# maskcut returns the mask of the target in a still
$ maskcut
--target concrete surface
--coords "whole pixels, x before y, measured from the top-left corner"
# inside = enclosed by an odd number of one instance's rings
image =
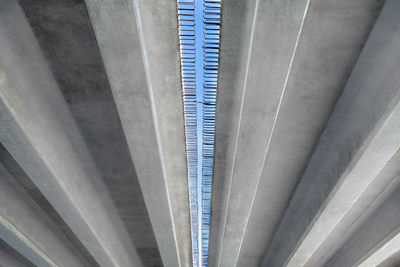
[[[60,235],[64,236],[68,245],[82,255],[82,256],[87,262],[89,266],[95,267],[99,266],[83,244],[80,241],[57,212],[51,204],[34,184],[29,177],[23,170],[15,160],[8,152],[4,146],[0,144],[0,162],[11,176],[12,175],[21,188],[20,190],[25,191],[29,194],[29,202],[35,203],[42,211],[44,217],[48,216],[48,220],[52,222]]]
[[[269,145],[269,140],[273,130],[275,118],[280,106],[280,101],[285,88],[285,82],[295,48],[298,33],[300,29],[307,1],[297,1],[293,4],[289,1],[260,1],[255,4],[254,18],[249,43],[249,53],[246,65],[241,65],[240,72],[244,72],[243,81],[239,81],[238,85],[243,95],[240,100],[240,108],[237,122],[237,129],[233,129],[234,133],[230,137],[229,142],[233,142],[233,149],[228,151],[233,155],[227,155],[227,160],[220,162],[233,168],[224,172],[222,177],[215,176],[214,180],[222,179],[227,181],[227,203],[222,212],[222,219],[223,224],[221,238],[218,242],[216,254],[218,259],[212,261],[217,263],[217,266],[235,266],[252,206],[253,198],[259,179],[264,157]],[[219,153],[227,153],[223,150],[219,150],[225,145],[229,146],[227,140],[225,144],[218,143],[220,132],[230,130],[232,126],[224,129],[216,128],[216,159],[215,169],[226,167],[218,165]],[[225,109],[221,113],[217,103],[216,126],[222,120],[228,120],[231,114],[224,115]],[[230,45],[228,41],[224,41],[225,36],[232,38],[225,34],[225,29],[230,29],[229,25],[225,24],[223,19],[222,24],[222,47]],[[229,72],[229,67],[224,69],[223,57],[221,63],[221,78],[224,72]],[[260,84],[269,85],[268,91]],[[275,31],[276,27],[280,27],[280,32]],[[221,58],[225,49],[221,48]],[[287,35],[287,39],[278,37]],[[250,7],[247,12],[253,12]],[[241,8],[242,4],[235,7]],[[221,88],[225,86],[222,82]],[[236,124],[234,120],[230,123]]]
[[[378,267],[394,267],[399,266],[400,262],[399,253],[395,253],[395,254],[388,258],[378,265]]]
[[[216,126],[216,140],[214,166],[214,176],[212,190],[212,210],[209,245],[209,266],[218,266],[222,237],[224,231],[229,188],[231,178],[235,147],[238,130],[238,123],[241,110],[241,104],[243,96],[244,84],[246,77],[246,72],[245,70],[249,63],[249,57],[254,17],[254,13],[256,5],[256,1],[242,1],[234,1],[229,5],[222,5],[222,12],[223,14],[220,59],[220,69],[216,111],[218,116]],[[225,28],[230,29],[236,29],[233,31],[226,31]]]
[[[176,1],[171,1],[160,3],[155,1],[111,2],[100,4],[96,1],[86,1],[88,9],[117,107],[141,188],[163,261],[165,266],[191,266],[190,253],[190,237],[188,191],[184,137],[182,92],[179,73],[179,57],[176,12]],[[163,42],[157,42],[161,37]]]
[[[0,168],[0,199],[0,223],[0,264],[30,266],[24,258],[39,266],[135,266],[158,267],[192,266],[182,92],[180,74],[176,0],[134,0],[70,0],[64,1],[2,0],[0,4]],[[216,144],[209,257],[210,266],[342,266],[397,266],[400,253],[398,249],[399,210],[396,205],[400,189],[399,66],[400,27],[397,16],[400,4],[393,0],[280,0],[233,1],[223,1],[219,88],[217,98]]]
[[[59,87],[98,170],[115,204],[118,213],[127,229],[130,238],[143,262],[147,262],[150,266],[162,264],[157,245],[138,181],[134,166],[132,162],[118,114],[104,68],[102,60],[86,9],[84,1],[51,1],[39,2],[28,0],[20,2],[35,35],[57,83]]]
[[[39,206],[32,199],[27,192],[23,190],[1,163],[0,165],[0,223],[2,224],[0,234],[0,238],[14,245],[15,249],[24,255],[30,256],[29,260],[39,266],[77,266],[88,266],[85,262],[76,252],[72,251],[55,227]],[[18,244],[29,242],[29,248]]]
[[[365,267],[370,266],[377,266],[395,254],[399,251],[399,229],[400,223],[398,205],[400,198],[399,190],[396,190],[383,204],[376,208],[375,212],[363,223],[341,249],[327,262],[326,266],[361,266]]]
[[[372,213],[377,210],[400,185],[400,154],[398,150],[395,154],[385,166],[360,197],[355,202],[346,214],[320,245],[304,266],[324,266],[331,257],[342,247],[346,244],[363,223],[369,219]]]
[[[30,262],[22,255],[20,254],[11,247],[5,242],[2,240],[0,240],[0,266],[3,267],[10,267],[8,266],[15,267],[34,267],[34,265]]]
[[[400,93],[397,85],[399,76],[396,72],[398,68],[398,21],[394,17],[398,8],[394,3],[389,1],[382,12],[351,74],[341,97],[316,148],[308,166],[286,212],[263,264],[267,266],[296,266],[303,265],[329,234],[376,177],[400,146],[399,123],[399,113],[398,106]]]
[[[1,79],[2,83],[1,92],[1,141],[7,149],[63,218],[100,264],[106,266],[142,266],[135,250],[127,236],[126,231],[116,213],[115,208],[99,176],[88,151],[44,58],[41,53],[39,46],[23,13],[18,4],[10,0],[9,5],[2,5],[1,28]]]
[[[254,201],[238,261],[236,266],[259,266],[295,188],[298,183],[315,147],[317,141],[325,126],[342,91],[346,81],[357,59],[379,11],[381,6],[378,1],[310,1],[303,27],[297,46],[280,109],[271,138]],[[352,10],[352,12],[343,12],[343,10]],[[357,8],[362,4],[364,8]]]

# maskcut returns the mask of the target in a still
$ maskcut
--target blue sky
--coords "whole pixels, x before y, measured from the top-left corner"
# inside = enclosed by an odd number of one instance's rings
[[[188,164],[188,175],[190,191],[190,204],[192,239],[193,263],[195,267],[208,265],[208,248],[211,202],[211,188],[214,148],[215,122],[215,110],[217,83],[219,43],[219,26],[220,0],[178,0],[178,16],[180,28],[180,39],[182,70],[182,81],[184,97],[186,141]]]

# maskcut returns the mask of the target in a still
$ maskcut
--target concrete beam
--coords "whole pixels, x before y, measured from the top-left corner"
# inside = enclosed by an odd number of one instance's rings
[[[385,243],[378,249],[375,251],[368,257],[357,266],[362,267],[376,266],[383,262],[387,259],[399,252],[400,252],[400,231],[398,231],[394,234],[395,235],[388,238],[389,240]]]
[[[42,218],[49,218],[45,220],[50,220],[57,230],[57,232],[61,234],[68,244],[69,247],[82,256],[89,266],[96,266],[98,265],[96,261],[60,216],[54,208],[42,194],[32,181],[0,142],[0,162],[8,172],[29,195],[30,199],[29,202],[36,202],[45,216]],[[2,244],[7,248],[6,244]],[[0,246],[1,248],[1,241]]]
[[[396,253],[387,259],[385,260],[381,263],[376,266],[378,267],[395,267],[399,266],[400,262],[400,251],[397,253]]]
[[[212,239],[210,245],[215,251],[210,257],[210,266],[235,266],[238,258],[259,180],[272,133],[285,89],[293,58],[309,1],[254,1],[250,3],[235,3],[223,6],[221,59],[220,78],[216,119],[216,155],[214,181],[224,181],[213,185],[213,209],[221,212],[223,216],[213,219],[212,234],[217,237]],[[245,23],[238,28],[234,14],[239,15]],[[221,197],[214,197],[221,191],[227,193]],[[228,54],[233,54],[238,59],[228,59]],[[241,65],[231,64],[236,60]],[[215,230],[222,232],[216,235]],[[233,91],[234,96],[228,96]],[[233,106],[229,107],[232,102]]]
[[[18,261],[18,259],[17,259],[11,255],[0,249],[0,266],[15,267],[26,267],[31,266],[33,265],[28,265],[22,262]]]
[[[363,266],[361,267],[377,266],[396,254],[400,252],[400,210],[398,204],[400,200],[400,191],[398,188],[383,204],[375,208],[375,212],[368,216],[364,222],[346,243],[330,260],[325,266]]]
[[[0,140],[7,149],[57,211],[64,220],[100,265],[109,266],[142,266],[122,224],[116,212],[112,202],[100,178],[79,132],[62,96],[40,51],[38,44],[22,11],[15,1],[3,1],[1,8],[0,39],[0,74],[1,79],[0,94],[1,99],[0,110]]]
[[[222,43],[220,50],[220,72],[218,82],[218,87],[216,112],[218,123],[216,123],[216,138],[213,180],[212,191],[212,211],[209,241],[209,266],[218,266],[219,256],[224,229],[230,183],[236,139],[238,131],[238,125],[241,109],[241,100],[243,96],[243,86],[246,73],[244,66],[248,66],[249,51],[256,1],[246,1],[236,0],[222,6],[222,19],[223,23],[221,39]],[[226,29],[235,29],[233,32]]]
[[[400,21],[396,15],[400,8],[400,4],[393,1],[388,1],[385,6],[373,30],[347,83],[343,93],[321,137],[308,166],[285,214],[264,260],[263,266],[293,266],[304,265],[312,255],[345,216],[357,200],[367,189],[400,146],[400,136],[398,132],[398,126],[400,122],[400,92],[397,85],[400,81],[399,63],[400,54],[397,48],[400,38],[399,25]]]
[[[184,132],[182,91],[179,72],[180,68],[177,29],[176,1],[134,1],[123,3],[116,1],[102,2],[87,0],[86,2],[114,97],[138,178],[163,262],[165,266],[191,266],[191,260],[188,189]]]
[[[400,251],[397,253],[396,253],[382,262],[383,263],[378,264],[377,267],[395,267],[399,266],[400,262]]]
[[[130,153],[112,93],[86,6],[84,1],[67,0],[63,1],[41,1],[21,0],[19,2],[37,39],[54,77],[82,136],[101,177],[105,184],[115,205],[116,209],[141,260],[145,266],[150,265],[161,266],[162,262],[158,247]]]
[[[276,230],[299,180],[307,165],[317,142],[343,89],[352,69],[355,64],[374,22],[375,22],[383,4],[374,0],[334,1],[326,0],[310,1],[309,8],[297,46],[296,52],[279,112],[271,138],[256,194],[238,259],[237,266],[260,266],[269,244]],[[352,10],[352,12],[342,12],[345,10]]]
[[[327,237],[314,252],[312,256],[308,260],[306,264],[308,266],[325,266],[329,260],[333,257],[338,250],[345,246],[352,236],[368,219],[374,211],[387,200],[400,185],[400,178],[398,175],[400,172],[400,153],[398,150],[395,155],[390,160],[374,180],[363,193],[355,202],[343,218],[330,233]]]
[[[6,243],[2,240],[0,240],[0,266],[6,267],[10,266],[11,267],[33,267],[36,265],[34,265],[24,257]]]
[[[47,216],[29,195],[16,181],[4,167],[0,164],[0,238],[12,246],[21,254],[38,266],[87,266],[87,263],[67,246],[65,239],[52,223]]]

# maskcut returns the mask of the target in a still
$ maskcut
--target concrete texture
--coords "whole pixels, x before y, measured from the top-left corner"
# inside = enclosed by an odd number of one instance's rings
[[[238,81],[242,95],[237,123],[237,129],[233,129],[233,133],[229,141],[234,143],[233,148],[227,151],[218,150],[224,146],[218,142],[221,131],[229,130],[233,126],[223,129],[217,127],[216,158],[215,169],[226,168],[217,163],[227,164],[233,168],[223,173],[223,177],[215,176],[214,180],[222,179],[227,181],[227,203],[222,212],[222,220],[223,224],[221,238],[218,242],[217,260],[210,259],[219,266],[235,266],[252,206],[255,193],[264,161],[264,157],[269,145],[269,140],[273,130],[275,118],[280,105],[280,100],[286,86],[285,82],[295,48],[298,34],[301,28],[302,21],[308,1],[297,1],[293,3],[289,1],[261,1],[256,3],[254,14],[253,31],[249,37],[249,53],[246,65],[241,66],[240,72],[244,72],[242,81]],[[217,103],[216,125],[223,120],[228,120],[231,114],[223,114],[230,109],[220,109]],[[222,21],[222,47],[230,45],[228,41],[224,41],[225,29],[231,28]],[[224,69],[224,58],[221,58],[221,77],[230,68]],[[218,161],[223,155],[218,154],[227,152],[234,154],[226,156],[227,161]],[[223,57],[224,49],[223,47],[220,55]],[[231,120],[234,126],[236,124],[235,120]],[[263,85],[268,85],[268,91]],[[280,31],[275,31],[278,26]],[[225,84],[221,84],[221,89]],[[252,12],[251,8],[247,11]],[[279,38],[283,36],[288,38]]]
[[[395,253],[395,254],[388,258],[378,265],[376,266],[381,267],[394,267],[399,266],[400,262],[399,253]]]
[[[179,55],[176,1],[136,0],[79,0],[21,1],[2,0],[0,7],[0,186],[0,238],[0,265],[9,259],[11,266],[30,266],[24,258],[39,266],[192,266],[186,160]],[[219,88],[217,103],[216,139],[209,266],[306,266],[396,266],[399,261],[399,211],[396,205],[400,191],[399,62],[400,26],[398,16],[400,4],[393,0],[324,0],[278,1],[272,0],[238,1],[223,1]]]
[[[125,135],[135,167],[163,262],[165,266],[191,266],[190,253],[190,236],[188,194],[184,137],[182,96],[179,73],[179,61],[176,14],[176,1],[165,2],[145,1],[124,2],[120,1],[99,3],[89,0],[86,2],[110,84],[121,120]]]
[[[366,1],[310,1],[303,27],[297,46],[280,109],[270,141],[251,213],[237,266],[260,266],[262,258],[276,229],[294,190],[309,160],[318,139],[342,91],[346,81],[358,57],[382,4],[376,1]],[[343,12],[343,10],[355,10],[352,12]],[[362,4],[363,9],[357,8]]]
[[[145,266],[158,266],[162,264],[157,245],[137,178],[127,145],[116,107],[114,102],[97,44],[86,9],[84,1],[51,1],[39,2],[28,0],[19,1],[24,11],[57,83],[88,148],[96,166],[114,202],[118,212],[141,259]]]
[[[1,42],[1,100],[1,141],[7,149],[63,218],[100,265],[107,266],[141,266],[140,261],[119,218],[116,214],[116,210],[98,174],[89,153],[45,60],[42,55],[38,44],[22,11],[17,4],[11,0],[10,5],[2,5]]]
[[[185,138],[184,131],[183,100],[180,71],[180,58],[179,53],[176,8],[176,1],[172,0],[165,1],[151,0],[139,0],[138,3],[142,27],[143,42],[142,51],[144,59],[148,61],[148,70],[146,67],[146,73],[148,80],[147,85],[152,89],[154,100],[154,106],[158,125],[155,126],[159,133],[163,164],[165,169],[165,178],[167,182],[169,196],[180,263],[182,267],[192,266],[191,253],[191,239],[189,215],[189,200],[187,170]]]
[[[7,243],[0,239],[0,266],[3,267],[34,267],[34,265],[30,262],[22,255],[20,254],[7,244]]]
[[[377,266],[392,256],[399,252],[399,238],[400,234],[399,230],[400,222],[399,216],[400,214],[398,206],[400,198],[399,190],[396,190],[383,204],[376,208],[376,210],[357,230],[341,249],[327,262],[326,266],[364,266],[362,267]]]
[[[371,214],[377,210],[400,185],[400,154],[398,150],[374,180],[352,206],[346,214],[320,245],[304,266],[324,266],[328,260],[332,258],[335,253],[346,244],[351,237],[357,230],[364,223],[370,218]]]
[[[281,27],[290,20],[282,19],[285,23],[272,16],[268,12],[280,13],[293,19],[293,14],[289,13],[284,2],[278,4],[273,1],[247,2],[242,1],[223,5],[221,60],[217,110],[216,154],[213,190],[213,206],[210,265],[215,267],[230,260],[225,254],[218,263],[227,228],[234,238],[226,243],[226,251],[234,252],[238,247],[237,243],[243,237],[238,257],[226,265],[255,266],[259,265],[295,187],[307,164],[316,142],[328,119],[349,75],[382,5],[381,1],[363,2],[363,9],[356,8],[361,4],[353,1],[330,2],[326,1],[311,1],[304,19],[303,32],[293,31],[282,34]],[[281,41],[286,43],[290,35],[292,39],[298,37],[296,51],[292,55],[292,65],[286,69],[273,66],[275,56],[283,60],[282,54],[277,55],[276,51],[267,49],[266,43],[284,50],[282,45],[276,45]],[[269,136],[260,132],[267,123],[256,120],[258,112],[246,113],[246,97],[254,86],[260,89],[249,106],[257,110],[265,120],[271,113],[276,115],[272,122],[273,130]],[[247,126],[249,132],[254,135],[246,139],[249,152],[235,165],[235,157],[241,153],[238,125],[247,123],[254,126]],[[278,110],[273,108],[278,100],[274,103],[270,94],[279,83],[263,80],[270,76],[274,80],[284,76],[285,84],[281,83],[282,93]],[[242,162],[244,170],[240,176],[243,183],[235,187],[235,182],[232,178]],[[252,36],[252,26],[256,27],[259,22],[267,37],[261,39],[256,30]],[[287,2],[296,12],[305,11],[306,4],[297,6]],[[232,215],[232,211],[226,209],[226,205],[233,205],[239,212]],[[250,77],[253,69],[266,74]],[[225,216],[232,216],[232,223],[225,224]],[[253,177],[252,172],[260,175],[259,181]],[[251,209],[244,207],[254,199]],[[234,200],[228,204],[227,195]],[[272,38],[271,32],[277,34],[281,35]],[[245,233],[241,237],[241,232],[244,227]],[[357,9],[350,13],[343,11]],[[264,147],[264,153],[257,153]],[[248,210],[248,220],[244,214]],[[257,6],[257,17],[254,11]],[[261,161],[261,165],[254,165]]]
[[[393,2],[388,2],[373,30],[347,83],[343,93],[332,115],[288,208],[266,257],[263,264],[267,266],[296,266],[303,265],[350,209],[356,200],[360,197],[397,150],[400,144],[399,126],[399,113],[398,106],[400,93],[397,86],[399,76],[396,72],[398,68],[398,22],[394,17],[395,11],[390,12],[386,10],[396,10]]]
[[[244,81],[246,77],[246,73],[245,69],[248,64],[250,41],[253,27],[254,13],[256,5],[256,1],[231,1],[231,4],[222,6],[223,19],[222,20],[222,29],[220,59],[220,69],[216,111],[217,118],[216,129],[216,139],[212,193],[212,210],[209,247],[209,266],[218,266],[219,256],[224,229],[229,190],[229,186],[231,178],[235,147],[238,130],[238,124],[241,107],[241,101],[243,97]],[[233,31],[226,31],[225,28],[230,29],[236,29]]]
[[[45,214],[43,217],[48,217],[50,221],[52,221],[54,225],[58,230],[59,234],[63,235],[67,240],[66,240],[70,247],[72,247],[84,257],[87,262],[90,266],[98,266],[98,264],[80,241],[57,212],[51,204],[34,184],[31,180],[10,154],[8,152],[2,144],[0,144],[0,162],[4,167],[7,171],[16,181],[29,195],[30,202],[35,202]]]
[[[8,171],[0,163],[0,222],[2,225],[0,233],[0,238],[6,241],[22,254],[27,256],[31,262],[39,266],[87,266],[86,262],[70,248],[60,232],[58,232],[55,226],[42,210],[38,204],[34,202],[27,192],[22,188]],[[26,243],[30,247],[25,247]]]

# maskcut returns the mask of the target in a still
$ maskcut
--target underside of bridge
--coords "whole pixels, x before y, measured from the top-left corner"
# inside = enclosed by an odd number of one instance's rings
[[[33,0],[0,0],[0,266],[117,267],[295,267],[400,266],[400,0]]]

